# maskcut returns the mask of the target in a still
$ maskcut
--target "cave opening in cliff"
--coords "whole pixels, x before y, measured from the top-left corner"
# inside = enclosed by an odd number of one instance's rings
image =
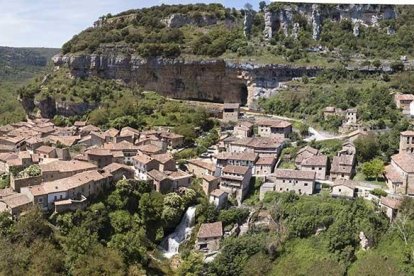
[[[242,106],[246,106],[247,105],[248,97],[248,90],[246,85],[244,84],[243,84],[240,89],[240,101]]]

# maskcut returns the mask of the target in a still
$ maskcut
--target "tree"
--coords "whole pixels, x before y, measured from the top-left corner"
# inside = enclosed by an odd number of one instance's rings
[[[373,61],[372,64],[374,67],[379,68],[381,65],[381,61],[377,59]]]
[[[72,275],[120,275],[118,276],[125,275],[125,265],[120,254],[116,250],[102,246],[103,245],[98,245],[93,248],[90,253],[80,258],[74,263],[72,271]]]
[[[128,211],[122,210],[117,210],[117,211],[110,213],[109,217],[110,217],[111,226],[113,227],[116,233],[123,233],[129,231],[132,227],[132,217],[129,213]]]
[[[109,243],[108,242],[108,247],[113,248],[119,250],[128,264],[133,264],[139,263],[146,264],[148,260],[146,255],[147,249],[145,246],[146,242],[145,241],[145,232],[141,229],[135,229],[132,231],[130,231],[125,234],[117,234],[113,235]]]
[[[364,136],[362,136],[356,139],[354,143],[356,148],[357,158],[359,162],[365,162],[371,160],[377,156],[379,151],[379,144],[376,136],[372,134]]]
[[[183,276],[195,276],[200,275],[202,274],[203,264],[203,256],[197,253],[191,252],[187,258],[183,261],[178,269],[178,275]]]
[[[266,8],[266,2],[264,1],[260,1],[259,3],[259,7],[260,11],[262,11],[263,13],[265,6]]]
[[[184,210],[183,201],[181,197],[178,194],[174,193],[168,193],[164,198],[162,215],[162,219],[165,220],[165,224],[166,224],[168,228],[174,228],[179,222]]]
[[[375,189],[371,191],[371,195],[372,194],[379,197],[386,197],[388,195],[387,192],[386,192],[383,190],[379,188],[375,188]]]
[[[379,175],[381,175],[384,171],[384,162],[381,160],[377,158],[371,161],[363,163],[362,166],[362,171],[366,177],[370,178],[374,178],[377,180]]]

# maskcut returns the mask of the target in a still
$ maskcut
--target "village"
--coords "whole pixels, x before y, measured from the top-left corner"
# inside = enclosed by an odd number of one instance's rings
[[[295,130],[291,122],[269,117],[246,118],[241,112],[239,103],[228,103],[223,105],[221,120],[222,128],[219,142],[198,158],[186,160],[185,164],[178,164],[173,154],[184,149],[184,137],[164,128],[141,131],[130,127],[119,129],[111,128],[104,131],[84,121],[76,121],[72,127],[57,127],[48,119],[29,119],[25,122],[6,125],[0,128],[0,167],[6,188],[0,190],[0,211],[9,213],[16,219],[35,205],[48,214],[85,209],[99,194],[109,190],[121,179],[132,179],[151,182],[154,190],[163,194],[181,193],[197,179],[210,203],[215,205],[218,210],[243,206],[243,201],[251,192],[252,184],[260,180],[259,199],[263,200],[268,192],[291,192],[301,195],[317,195],[322,192],[328,192],[332,197],[351,199],[360,197],[375,203],[392,220],[396,217],[402,198],[414,194],[414,131],[401,132],[399,153],[392,156],[390,164],[385,167],[383,175],[385,179],[387,196],[379,196],[371,192],[381,187],[374,183],[352,180],[356,174],[356,148],[352,137],[343,141],[342,148],[331,158],[319,150],[308,145],[298,148],[295,156],[281,155],[286,145],[295,146],[290,138]],[[220,241],[226,235],[245,232],[252,222],[249,217],[247,225],[238,225],[226,234],[220,221],[202,224],[197,235],[196,249],[209,255],[220,250]],[[344,127],[357,127],[358,118],[356,109],[340,111],[344,118]],[[396,94],[396,105],[408,114],[414,99]],[[268,212],[261,212],[262,220],[258,219],[255,223],[273,224]],[[280,164],[288,159],[294,163],[294,168],[281,168]],[[323,110],[326,118],[339,111],[333,107]],[[253,208],[251,215],[259,210]]]

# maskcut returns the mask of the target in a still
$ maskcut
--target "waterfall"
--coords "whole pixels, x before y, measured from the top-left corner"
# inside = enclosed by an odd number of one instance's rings
[[[188,208],[182,219],[179,224],[176,228],[174,232],[167,236],[161,243],[161,247],[163,248],[165,257],[170,258],[179,252],[178,250],[181,243],[188,238],[191,234],[194,223],[195,217],[195,212],[196,208],[194,206]]]

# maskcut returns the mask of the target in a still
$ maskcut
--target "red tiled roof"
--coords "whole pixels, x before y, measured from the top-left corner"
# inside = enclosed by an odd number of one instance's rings
[[[223,235],[223,228],[222,223],[220,220],[219,222],[209,223],[205,223],[201,225],[197,236],[199,238],[211,238],[222,237]]]
[[[393,155],[391,158],[399,167],[407,173],[414,173],[414,156],[410,154],[406,153],[398,153],[400,154]]]
[[[276,178],[283,179],[295,179],[310,180],[314,180],[316,176],[316,172],[314,171],[301,171],[297,170],[281,169],[277,169],[274,174],[275,174]]]

